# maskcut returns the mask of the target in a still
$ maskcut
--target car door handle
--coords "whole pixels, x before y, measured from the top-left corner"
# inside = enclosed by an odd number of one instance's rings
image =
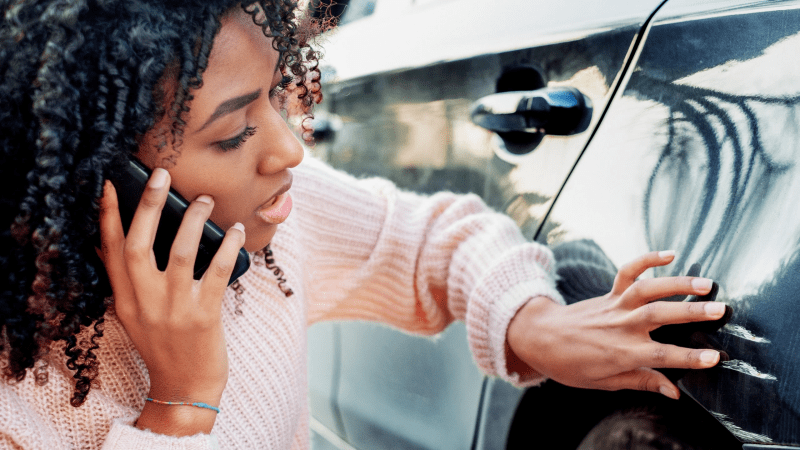
[[[471,120],[477,125],[498,133],[541,133],[566,136],[579,133],[587,129],[592,117],[592,104],[590,99],[573,87],[548,87],[531,91],[516,91],[499,93],[486,96],[475,102],[472,107]]]

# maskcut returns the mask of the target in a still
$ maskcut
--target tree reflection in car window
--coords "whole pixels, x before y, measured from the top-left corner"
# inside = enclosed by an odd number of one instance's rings
[[[669,235],[680,232],[685,239],[682,252],[671,269],[680,274],[689,262],[688,258],[707,267],[712,264],[731,242],[730,237],[748,218],[752,218],[764,204],[763,200],[772,189],[774,179],[789,170],[795,164],[778,159],[766,149],[761,130],[763,126],[756,114],[756,105],[782,110],[773,112],[771,117],[782,116],[787,118],[787,123],[797,123],[800,95],[788,96],[733,95],[699,87],[669,83],[642,75],[637,81],[637,92],[641,95],[660,102],[669,108],[667,127],[668,138],[649,179],[644,198],[644,219],[649,248],[659,248],[682,240],[680,236]],[[680,226],[671,226],[653,217],[657,210],[682,211],[680,219],[663,217],[668,221],[681,220]],[[672,204],[667,207],[652,204],[654,192],[661,188],[660,198],[668,198]],[[702,194],[699,198],[686,198],[686,187],[702,185]],[[723,209],[714,204],[719,201],[725,201]],[[701,240],[704,249],[695,248]],[[722,214],[711,214],[712,208]],[[670,96],[662,95],[667,90]]]

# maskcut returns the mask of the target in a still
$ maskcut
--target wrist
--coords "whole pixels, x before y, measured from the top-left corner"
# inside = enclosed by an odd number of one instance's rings
[[[187,405],[168,405],[146,402],[141,414],[134,424],[137,429],[149,430],[155,433],[173,436],[189,436],[201,433],[210,434],[218,414],[213,410]]]
[[[537,323],[550,311],[563,306],[546,297],[540,296],[530,300],[520,308],[510,321],[506,337],[506,358],[508,373],[518,373],[522,378],[540,376],[538,371],[525,362],[525,355],[535,350],[530,348],[533,342],[529,337],[539,334]]]

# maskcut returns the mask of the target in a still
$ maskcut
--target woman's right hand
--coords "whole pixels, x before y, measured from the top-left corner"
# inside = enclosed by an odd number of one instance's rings
[[[190,203],[171,249],[168,265],[164,272],[158,270],[152,249],[161,212],[169,192],[170,176],[166,170],[157,167],[147,184],[126,237],[121,223],[116,192],[112,184],[107,180],[101,205],[100,222],[103,260],[113,289],[116,314],[147,366],[150,380],[150,397],[158,400],[177,402],[203,402],[214,406],[218,405],[228,377],[228,361],[221,317],[221,302],[239,250],[244,244],[244,229],[239,223],[229,229],[209,268],[200,280],[193,280],[193,268],[204,224],[213,210],[213,199],[203,194]],[[164,434],[187,435],[210,431],[216,417],[214,411],[190,406],[170,406],[147,402],[136,424],[140,428]]]
[[[655,342],[649,332],[666,325],[718,320],[725,314],[726,305],[715,302],[672,302],[658,300],[672,296],[707,295],[712,287],[712,280],[698,277],[666,277],[637,280],[647,269],[668,264],[674,260],[674,252],[650,252],[623,266],[618,272],[611,291],[605,295],[567,305],[560,305],[545,297],[533,298],[518,311],[508,329],[509,366],[519,373],[538,373],[567,386],[606,390],[632,389],[659,392],[675,400],[681,395],[676,385],[655,368],[704,369],[715,366],[721,360],[718,350],[686,348]]]

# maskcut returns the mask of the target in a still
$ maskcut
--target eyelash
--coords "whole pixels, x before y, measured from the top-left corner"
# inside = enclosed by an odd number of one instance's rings
[[[219,142],[216,144],[218,148],[224,152],[240,148],[247,140],[247,139],[255,134],[257,127],[251,127],[247,126],[243,132],[239,135],[231,139],[224,141]]]
[[[255,134],[257,127],[251,127],[247,126],[241,134],[229,140],[219,142],[216,144],[218,148],[224,152],[240,148],[247,140],[247,139]],[[278,85],[270,91],[269,95],[271,98],[283,91],[288,87],[292,80],[292,77],[284,75]]]

